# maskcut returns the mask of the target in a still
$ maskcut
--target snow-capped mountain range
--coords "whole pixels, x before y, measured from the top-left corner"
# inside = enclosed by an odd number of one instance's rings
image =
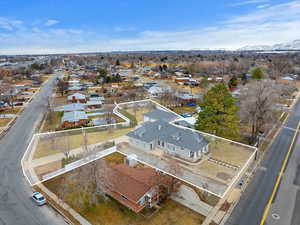
[[[300,50],[300,39],[290,42],[284,43],[272,45],[265,45],[247,46],[243,47],[237,50],[242,51],[260,50],[266,51],[279,50]]]

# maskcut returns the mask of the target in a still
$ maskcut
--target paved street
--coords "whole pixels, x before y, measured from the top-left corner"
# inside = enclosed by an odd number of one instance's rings
[[[267,220],[267,224],[278,225],[300,225],[300,216],[299,212],[300,202],[300,166],[299,162],[300,156],[300,139],[298,136],[296,143],[285,172],[282,181],[275,199],[270,210],[269,216]]]
[[[50,225],[65,224],[61,217],[56,215],[48,206],[37,207],[30,199],[31,190],[23,175],[20,161],[27,146],[34,132],[36,127],[41,119],[46,108],[45,106],[47,97],[50,96],[55,79],[54,76],[42,89],[40,93],[36,97],[28,106],[11,129],[0,141],[0,211],[0,225]]]
[[[226,225],[259,225],[266,205],[268,201],[274,186],[280,169],[285,156],[289,148],[292,139],[294,135],[295,129],[300,119],[300,101],[298,101],[294,108],[292,113],[288,120],[284,125],[280,132],[272,144],[265,156],[261,166],[256,173],[251,182],[247,188],[240,201],[235,208],[232,214],[226,223]]]

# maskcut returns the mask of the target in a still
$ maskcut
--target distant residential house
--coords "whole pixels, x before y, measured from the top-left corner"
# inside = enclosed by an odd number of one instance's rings
[[[26,82],[23,83],[13,84],[12,83],[11,88],[21,91],[23,91],[29,89],[32,85],[32,83],[26,83],[28,82],[24,83]]]
[[[182,103],[186,103],[195,102],[197,98],[198,99],[202,97],[199,95],[192,94],[188,93],[176,93],[175,96],[177,98],[180,100],[181,100]]]
[[[128,133],[129,143],[132,146],[143,150],[150,151],[157,149],[160,149],[169,154],[174,155],[187,160],[191,161],[195,161],[199,160],[202,156],[208,152],[208,148],[209,142],[200,134],[198,132],[183,128],[167,122],[165,121],[160,120],[153,122],[144,122],[140,127],[135,130]]]
[[[175,82],[180,84],[184,84],[186,82],[190,81],[190,78],[188,77],[179,77],[175,79]]]
[[[81,86],[69,86],[68,89],[68,91],[73,92],[84,90],[85,89]]]
[[[68,83],[70,86],[75,86],[80,84],[80,80],[78,79],[71,79],[73,80],[69,80]]]
[[[218,82],[220,82],[224,80],[224,78],[222,77],[217,77],[214,79]]]
[[[85,109],[85,105],[80,103],[71,103],[73,104],[69,104],[62,106],[54,108],[54,111],[62,111],[66,112],[77,111],[83,111]]]
[[[183,74],[182,72],[177,72],[179,71],[175,72],[175,75],[179,77],[184,75]]]
[[[102,102],[106,99],[102,96],[93,96],[91,95],[89,99],[91,101],[102,101]]]
[[[70,77],[71,78],[75,80],[80,78],[81,77],[77,74],[71,74]],[[72,79],[71,82],[73,81]]]
[[[71,95],[70,94],[67,98],[67,101],[71,103],[86,103],[86,96],[83,94],[79,93],[75,93]]]
[[[87,107],[88,108],[90,109],[101,108],[101,107],[103,103],[101,100],[88,100],[85,104]]]
[[[152,97],[156,97],[164,93],[165,91],[165,89],[163,87],[157,85],[150,87],[147,91]]]
[[[84,125],[88,123],[89,122],[88,117],[86,113],[82,111],[74,111],[70,112],[65,112],[61,120],[63,128],[64,127],[70,127]]]
[[[104,180],[104,188],[105,193],[113,198],[125,206],[137,213],[146,208],[150,208],[154,206],[167,196],[172,192],[172,179],[171,177],[161,173],[152,168],[135,168],[125,164],[118,164],[106,170],[104,175],[100,169],[99,172],[100,173],[99,177]]]

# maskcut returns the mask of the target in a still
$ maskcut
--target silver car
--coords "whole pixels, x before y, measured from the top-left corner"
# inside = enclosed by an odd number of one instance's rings
[[[46,198],[40,193],[39,192],[35,192],[32,194],[32,198],[35,203],[40,206],[46,204],[47,202]]]

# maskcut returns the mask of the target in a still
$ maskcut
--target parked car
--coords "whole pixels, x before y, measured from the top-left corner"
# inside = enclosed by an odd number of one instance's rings
[[[180,115],[185,118],[191,117],[193,116],[189,113],[184,113],[180,114]]]
[[[35,203],[39,206],[46,204],[47,202],[46,198],[39,192],[35,192],[32,194],[32,198]]]
[[[191,102],[187,103],[187,106],[193,107],[196,106],[196,102]]]

